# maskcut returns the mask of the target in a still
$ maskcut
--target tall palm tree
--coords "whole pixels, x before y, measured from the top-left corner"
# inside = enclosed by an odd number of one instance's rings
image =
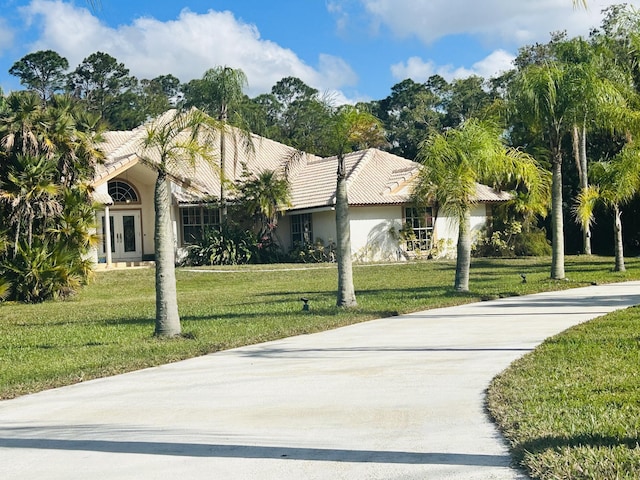
[[[517,73],[510,92],[510,99],[514,114],[529,121],[545,140],[548,146],[552,168],[552,193],[551,197],[552,245],[551,279],[565,279],[564,256],[564,225],[563,221],[562,174],[563,153],[562,140],[570,131],[572,124],[572,116],[576,107],[575,99],[572,94],[578,73],[557,61],[540,64],[532,64]]]
[[[594,209],[597,204],[602,204],[613,212],[614,218],[614,231],[615,271],[625,271],[622,229],[622,223],[621,206],[630,201],[640,190],[640,152],[636,145],[629,144],[609,162],[597,162],[592,167],[591,176],[593,185],[582,191],[577,198],[574,212],[579,223],[583,225],[590,224],[594,221]]]
[[[202,106],[195,104],[200,108],[204,108],[206,112],[224,124],[231,123],[237,126],[242,123],[238,117],[239,107],[244,97],[243,89],[248,85],[246,76],[241,69],[236,69],[226,66],[217,66],[206,71],[200,83],[202,94],[201,101],[206,103]],[[220,132],[220,205],[221,221],[225,222],[227,215],[227,191],[229,179],[226,178],[227,160],[226,141],[227,134],[236,132],[235,130],[231,131],[225,127]],[[248,134],[241,139],[248,144]]]
[[[344,106],[337,109],[330,120],[328,134],[328,149],[337,156],[338,163],[337,168],[336,198],[335,202],[337,243],[336,248],[336,258],[338,266],[338,277],[337,306],[350,308],[357,305],[353,281],[349,210],[347,188],[347,175],[345,159],[345,155],[354,150],[382,145],[385,141],[384,131],[381,122],[375,117],[369,113],[352,106]]]
[[[515,149],[506,147],[503,143],[500,128],[474,120],[468,120],[458,128],[431,135],[420,147],[418,158],[423,163],[413,195],[418,204],[430,203],[435,205],[443,212],[457,219],[459,226],[458,233],[456,270],[454,288],[458,291],[468,291],[471,250],[471,233],[470,216],[478,183],[485,183],[495,187],[524,190],[529,199],[528,204],[544,206],[547,202],[549,186],[548,173],[544,171],[535,159]]]
[[[141,148],[140,156],[146,163],[157,171],[154,194],[155,218],[154,238],[156,273],[156,303],[155,336],[172,337],[180,335],[181,329],[177,300],[174,246],[170,215],[171,203],[171,195],[169,182],[171,168],[182,161],[194,165],[199,158],[210,162],[214,156],[211,150],[211,134],[218,127],[211,117],[196,109],[170,113],[170,118],[163,117],[148,126]]]
[[[571,73],[570,95],[573,99],[574,106],[570,114],[572,124],[571,133],[574,157],[578,173],[580,189],[587,190],[588,183],[587,134],[595,129],[625,132],[631,122],[635,121],[637,114],[628,107],[628,100],[637,95],[633,90],[631,77],[623,72],[614,62],[608,61],[604,45],[593,45],[580,38],[556,43],[555,50],[559,59]],[[591,254],[590,228],[588,224],[583,226],[583,253]]]

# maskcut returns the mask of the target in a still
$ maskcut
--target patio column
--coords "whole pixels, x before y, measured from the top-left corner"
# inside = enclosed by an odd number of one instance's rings
[[[109,268],[112,264],[112,250],[111,237],[110,214],[110,210],[109,205],[105,205],[104,214],[104,225],[105,237],[104,241],[106,257],[106,267]]]

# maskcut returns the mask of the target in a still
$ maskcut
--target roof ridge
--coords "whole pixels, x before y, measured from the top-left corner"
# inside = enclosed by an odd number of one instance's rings
[[[356,180],[358,176],[369,162],[371,158],[375,156],[376,149],[372,148],[367,149],[349,153],[351,155],[360,154],[360,158],[356,161],[356,163],[351,171],[347,176],[346,180],[347,186],[347,192],[350,185]]]

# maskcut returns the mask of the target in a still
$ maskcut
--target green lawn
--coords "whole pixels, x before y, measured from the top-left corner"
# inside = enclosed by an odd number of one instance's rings
[[[489,389],[488,400],[489,410],[511,443],[515,459],[535,479],[618,479],[637,480],[640,476],[640,313],[639,307],[619,311],[578,326],[549,339],[533,352],[519,360],[495,379]]]
[[[356,265],[354,271],[359,307],[351,311],[335,308],[336,265],[289,265],[218,268],[216,272],[180,269],[176,272],[184,339],[163,340],[154,337],[154,270],[134,269],[96,273],[96,280],[71,300],[34,305],[0,304],[0,398],[4,399],[53,387],[164,363],[257,342],[328,329],[357,322],[424,309],[486,299],[640,278],[640,258],[627,259],[628,272],[614,274],[612,258],[567,257],[566,268],[568,281],[549,280],[549,259],[474,259],[469,294],[453,292],[454,262],[432,261],[386,265]],[[640,471],[639,439],[640,422],[640,311],[631,309],[585,324],[550,340],[494,381],[490,389],[489,408],[512,443],[516,457],[538,478],[637,478],[631,473]],[[310,298],[310,312],[302,312],[301,296]],[[528,282],[520,280],[523,272]]]

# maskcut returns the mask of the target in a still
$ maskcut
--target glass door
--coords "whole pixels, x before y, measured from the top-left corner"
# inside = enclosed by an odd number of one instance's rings
[[[112,261],[138,261],[142,259],[141,231],[140,222],[140,211],[115,211],[110,214],[110,224]],[[101,216],[103,239],[105,234],[104,221],[104,216]],[[103,240],[103,254],[106,250],[106,246],[107,242]]]

